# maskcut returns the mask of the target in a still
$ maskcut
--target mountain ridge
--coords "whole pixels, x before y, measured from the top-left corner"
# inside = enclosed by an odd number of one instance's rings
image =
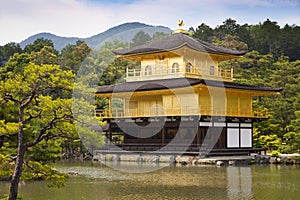
[[[53,40],[54,48],[59,51],[69,44],[75,44],[79,40],[85,41],[92,49],[96,47],[105,41],[109,39],[117,39],[123,42],[130,42],[136,33],[142,30],[147,33],[151,36],[156,32],[172,33],[172,30],[170,28],[162,26],[155,26],[142,23],[138,22],[127,22],[110,28],[105,31],[95,35],[88,37],[84,38],[76,37],[70,37],[58,36],[54,34],[47,32],[42,32],[31,36],[24,40],[19,43],[22,49],[29,44],[33,43],[36,39],[41,38]]]

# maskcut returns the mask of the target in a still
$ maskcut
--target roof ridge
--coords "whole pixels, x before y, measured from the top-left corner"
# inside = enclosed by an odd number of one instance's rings
[[[191,48],[192,48],[197,51],[202,52],[213,53],[217,54],[234,55],[238,56],[243,55],[247,52],[246,51],[242,51],[229,49],[224,47],[218,46],[205,41],[200,40],[197,38],[192,37],[186,34],[180,33],[174,33],[167,37],[157,40],[150,41],[149,43],[143,44],[135,47],[119,50],[113,50],[112,52],[118,55],[130,55],[148,53],[157,53],[158,50],[163,51],[163,50],[168,51],[176,49],[185,43]]]

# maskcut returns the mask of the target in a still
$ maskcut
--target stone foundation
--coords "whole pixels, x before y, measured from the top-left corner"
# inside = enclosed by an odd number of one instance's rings
[[[226,165],[238,165],[243,164],[241,165],[260,164],[300,164],[300,154],[290,154],[282,155],[278,157],[271,157],[268,155],[262,155],[240,156],[222,156],[216,157],[200,158],[196,156],[174,155],[164,155],[141,153],[120,154],[116,153],[98,153],[93,157],[93,161],[106,162],[126,162],[149,163],[174,163],[182,165],[215,165],[219,166]]]

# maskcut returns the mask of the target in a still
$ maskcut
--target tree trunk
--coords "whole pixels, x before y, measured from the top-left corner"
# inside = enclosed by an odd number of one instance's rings
[[[23,168],[23,164],[25,151],[26,149],[23,147],[19,148],[18,147],[18,152],[17,156],[16,163],[13,175],[11,181],[10,189],[9,200],[15,200],[17,198],[18,194],[18,189],[19,183]]]
[[[17,199],[18,193],[18,189],[20,178],[22,174],[24,157],[26,151],[26,147],[24,147],[23,136],[23,114],[24,108],[21,107],[19,110],[19,119],[18,138],[18,150],[15,167],[12,177],[11,182],[10,189],[9,200],[13,200]]]

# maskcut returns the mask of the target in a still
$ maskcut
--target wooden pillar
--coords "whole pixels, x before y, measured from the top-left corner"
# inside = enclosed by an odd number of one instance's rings
[[[240,100],[241,102],[240,97],[238,97],[238,106],[237,113],[238,111],[238,116],[241,116],[241,108],[240,110],[241,106],[241,104]]]
[[[109,142],[111,145],[112,141],[112,132],[110,127],[109,132]]]
[[[112,117],[112,97],[109,97],[109,117]]]
[[[196,141],[197,147],[200,147],[200,127],[198,126],[199,127],[195,130],[197,130],[196,137]]]
[[[162,146],[164,146],[165,142],[165,125],[162,129],[162,134],[161,132],[162,136]]]
[[[108,132],[105,132],[105,146],[107,147],[109,144],[108,136]]]

